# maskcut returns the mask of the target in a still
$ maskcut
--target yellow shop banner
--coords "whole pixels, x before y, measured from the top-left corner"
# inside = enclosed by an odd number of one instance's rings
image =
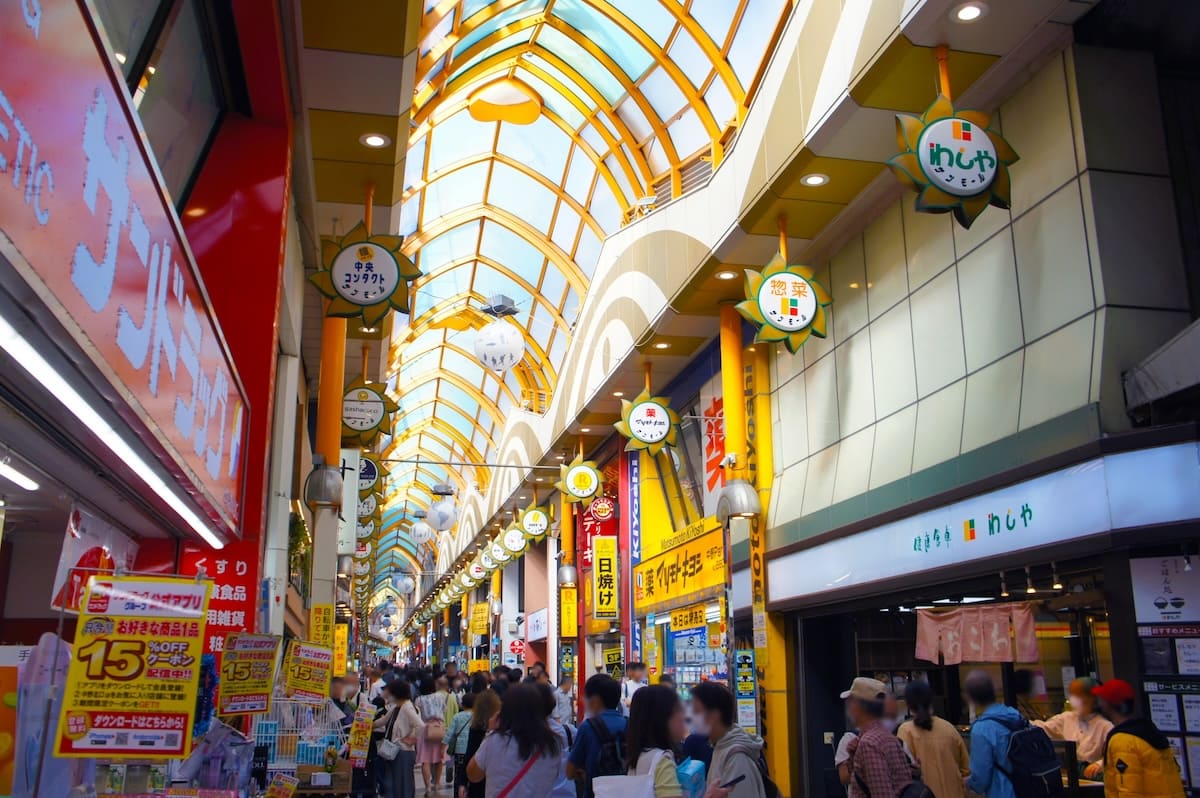
[[[707,620],[707,603],[700,603],[677,610],[671,612],[671,631],[677,631],[689,630],[706,626]]]
[[[335,626],[334,633],[334,653],[333,676],[338,677],[345,676],[347,672],[347,658],[349,643],[349,624],[340,623]]]
[[[593,555],[593,591],[593,615],[596,620],[619,620],[620,616],[617,537],[599,536],[592,539]]]
[[[308,639],[315,644],[330,649],[334,648],[334,604],[314,604],[310,609],[309,630]]]
[[[559,606],[560,610],[560,637],[567,638],[576,638],[578,634],[578,590],[576,586],[563,586],[559,588],[560,596]]]
[[[189,755],[211,582],[163,577],[95,576],[86,587],[81,606],[76,638],[65,687],[56,753],[60,757],[136,757],[140,759],[184,758]]]
[[[643,610],[668,601],[680,599],[702,590],[723,585],[726,581],[723,532],[719,528],[650,560],[640,563],[634,570],[634,608],[637,615],[643,614]]]
[[[299,641],[292,641],[288,648],[284,666],[284,687],[286,696],[309,703],[320,704],[328,700],[330,687],[333,654],[330,648]]]
[[[221,664],[221,681],[219,685],[218,712],[223,715],[266,713],[269,709],[279,656],[280,638],[275,636],[240,633],[228,633],[225,638]]]
[[[472,606],[470,618],[470,633],[474,635],[480,635],[487,636],[490,632],[490,609],[487,601],[481,601]]]

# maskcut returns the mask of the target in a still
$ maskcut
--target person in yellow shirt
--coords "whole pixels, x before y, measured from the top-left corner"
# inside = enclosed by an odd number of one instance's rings
[[[653,767],[654,798],[680,798],[682,791],[676,772],[675,754],[688,733],[682,702],[674,689],[661,685],[649,685],[637,690],[631,699],[629,720],[626,732],[626,754],[630,775],[648,775]]]
[[[1044,721],[1034,719],[1033,724],[1044,729],[1051,738],[1076,742],[1077,755],[1084,777],[1094,779],[1102,777],[1104,748],[1113,723],[1098,713],[1095,696],[1091,692],[1099,685],[1095,680],[1087,677],[1080,677],[1071,681],[1068,687],[1070,710],[1056,715]]]
[[[1168,740],[1150,720],[1132,717],[1135,691],[1129,683],[1119,679],[1113,679],[1093,689],[1093,693],[1100,701],[1102,710],[1115,725],[1109,735],[1104,756],[1105,798],[1185,798],[1181,771]]]
[[[920,765],[922,779],[937,798],[963,798],[965,793],[964,780],[970,773],[968,751],[960,733],[953,725],[933,713],[933,692],[929,684],[923,681],[910,681],[905,688],[905,701],[913,719],[902,724],[896,734]]]

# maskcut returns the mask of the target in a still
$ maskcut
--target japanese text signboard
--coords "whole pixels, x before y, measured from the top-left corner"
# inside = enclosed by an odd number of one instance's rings
[[[560,637],[572,639],[577,637],[579,629],[578,622],[578,588],[573,585],[559,587],[559,594],[560,598],[559,602],[560,612],[559,616],[560,628]]]
[[[57,2],[24,5],[25,12],[0,15],[0,41],[4,42],[6,68],[0,83],[0,171],[7,175],[0,193],[0,250],[105,379],[127,410],[121,414],[144,423],[143,438],[192,490],[214,520],[230,532],[238,526],[243,495],[245,401],[233,365],[170,202],[153,171],[141,129],[112,63],[98,51],[79,3]]]
[[[221,666],[221,680],[219,685],[218,712],[223,715],[263,713],[268,711],[279,657],[280,638],[274,636],[237,633],[230,633],[225,638]]]
[[[310,609],[308,639],[318,646],[333,649],[334,645],[334,606],[330,604],[314,604]]]
[[[251,540],[236,541],[217,551],[194,544],[184,544],[180,559],[179,573],[183,576],[197,576],[202,570],[206,577],[214,581],[206,619],[205,653],[220,654],[228,633],[254,631],[259,542]]]
[[[595,499],[590,506],[582,510],[578,515],[581,547],[580,547],[582,567],[593,567],[593,539],[599,536],[616,537],[618,533],[618,524],[615,500],[609,496],[600,496]]]
[[[724,585],[726,580],[725,569],[723,531],[716,529],[656,557],[643,562],[634,568],[634,610],[640,616],[647,609],[667,601],[681,598],[705,589]]]
[[[292,641],[288,648],[284,664],[284,680],[285,694],[292,698],[311,703],[321,703],[328,699],[329,694],[333,656],[332,649],[298,641]]]
[[[696,604],[671,612],[671,628],[672,632],[701,628],[707,625],[707,604]]]
[[[338,678],[347,674],[347,660],[349,645],[349,623],[340,623],[335,626],[334,633],[334,652],[333,675]]]
[[[757,677],[754,651],[750,649],[737,649],[735,655],[734,689],[737,705],[737,724],[752,735],[757,735],[758,710]]]
[[[474,635],[488,635],[490,631],[491,618],[489,606],[487,602],[478,602],[472,606],[470,617],[470,633]]]
[[[617,537],[594,537],[592,541],[593,577],[593,617],[598,620],[619,620],[620,616],[618,557]]]
[[[370,705],[361,706],[356,710],[349,734],[349,758],[355,768],[362,768],[366,766],[375,712],[375,708]]]
[[[189,753],[195,711],[210,583],[162,577],[105,577],[93,579],[85,594],[65,689],[56,753],[60,757],[95,756],[153,758],[183,758]]]

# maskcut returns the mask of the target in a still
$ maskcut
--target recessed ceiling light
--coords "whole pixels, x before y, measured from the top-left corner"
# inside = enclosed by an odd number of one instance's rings
[[[184,214],[185,216],[194,218],[202,216],[208,211],[205,207],[191,207],[186,210]]]
[[[590,427],[582,427],[581,430],[582,433],[588,433],[592,430],[591,429]]]
[[[114,57],[117,62],[122,65],[126,63],[127,59],[126,55],[122,52],[114,52]]]
[[[518,497],[519,502],[520,501],[522,501],[526,500],[526,496],[522,495]]]
[[[829,176],[821,173],[810,173],[803,176],[801,179],[802,184],[809,187],[817,187],[822,186],[828,183],[830,179]]]
[[[664,350],[670,348],[670,343],[661,341],[654,344],[652,348],[659,350]]]
[[[560,453],[556,455],[556,459],[561,461],[565,459],[565,456]]]
[[[156,73],[157,69],[155,65],[151,65],[147,67],[147,73],[151,75],[157,74]]]
[[[362,326],[364,327],[360,327],[360,332],[370,334],[377,332],[377,328],[373,327],[368,327]]]
[[[972,2],[964,3],[955,7],[951,13],[951,17],[954,21],[962,23],[968,23],[977,21],[986,15],[989,6],[981,0],[972,0]]]
[[[368,133],[360,137],[360,142],[365,146],[372,148],[381,148],[386,146],[391,143],[391,139],[383,134],[373,133]]]
[[[624,396],[624,392],[622,391],[614,391],[612,394],[613,397],[615,397],[619,398]]]
[[[537,477],[536,479],[535,477],[535,482],[540,483],[544,481],[545,480],[541,477]]]
[[[857,282],[853,282],[849,284],[849,288],[854,289],[858,289],[861,285]]]
[[[736,279],[737,273],[734,271],[725,270],[716,273],[716,278],[720,280],[731,280]]]

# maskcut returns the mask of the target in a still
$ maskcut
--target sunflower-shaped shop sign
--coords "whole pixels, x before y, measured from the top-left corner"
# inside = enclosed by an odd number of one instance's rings
[[[395,235],[369,235],[361,222],[342,237],[322,237],[322,268],[309,279],[319,291],[331,300],[326,312],[328,316],[347,317],[361,316],[364,326],[371,327],[379,323],[391,309],[409,313],[408,283],[420,276],[420,272],[412,262],[400,252],[403,238]]]
[[[358,480],[359,498],[365,498],[368,494],[381,492],[387,475],[387,470],[378,454],[367,452],[362,452],[360,459]]]
[[[628,440],[625,451],[645,450],[652,455],[657,455],[666,446],[677,446],[679,416],[671,409],[667,398],[652,396],[648,390],[644,390],[633,400],[622,400],[622,419],[614,425],[617,431]]]
[[[602,486],[603,480],[595,462],[583,460],[582,455],[578,455],[571,463],[560,466],[560,479],[554,487],[562,492],[565,499],[569,502],[589,505],[594,497],[598,495]]]
[[[761,343],[783,342],[794,355],[811,334],[824,339],[827,333],[827,315],[824,308],[833,302],[827,290],[814,279],[814,270],[806,266],[787,263],[778,252],[761,273],[746,269],[745,292],[747,299],[737,305],[737,309],[742,316],[759,328],[755,341]]]
[[[344,440],[352,441],[360,445],[369,445],[381,431],[389,428],[392,414],[398,411],[399,407],[392,399],[387,396],[385,386],[380,383],[369,383],[360,377],[356,378],[345,386],[342,407],[342,436]]]
[[[950,99],[941,94],[921,117],[899,113],[896,118],[897,141],[903,152],[888,161],[888,165],[896,176],[919,193],[915,205],[918,212],[937,213],[952,212],[962,226],[967,229],[989,204],[1004,209],[1009,208],[1011,184],[1008,166],[1019,160],[1019,156],[998,132],[989,128],[990,116],[981,112],[955,109]]]

